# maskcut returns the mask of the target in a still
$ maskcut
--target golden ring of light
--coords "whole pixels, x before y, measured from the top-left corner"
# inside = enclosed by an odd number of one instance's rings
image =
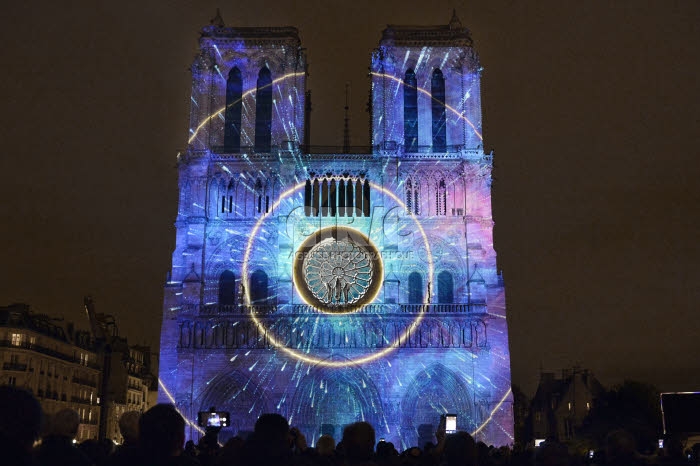
[[[501,399],[490,413],[488,418],[477,428],[470,435],[474,436],[484,429],[488,423],[492,420],[495,414],[500,408],[506,400],[511,393],[511,388],[509,388]]]
[[[275,339],[253,312],[251,315],[252,319],[260,331],[267,336],[271,344],[287,354],[306,363],[322,365],[328,367],[343,367],[363,364],[385,356],[394,351],[398,346],[398,342],[405,339],[409,333],[414,331],[423,319],[425,312],[419,312],[418,316],[398,338],[390,343],[386,348],[378,352],[357,358],[343,361],[331,361],[306,355],[282,344]],[[241,274],[241,279],[245,288],[244,298],[246,306],[251,304],[248,282],[248,263],[252,252],[253,242],[263,222],[271,213],[275,212],[280,203],[290,195],[304,187],[305,183],[300,183],[281,193],[269,212],[260,217],[250,232],[243,259]],[[410,214],[422,236],[428,260],[428,284],[433,282],[433,261],[428,238],[422,226],[414,214]],[[380,185],[370,182],[372,188],[390,197],[405,210],[405,204],[393,193]],[[423,304],[429,304],[429,296],[426,292]]]
[[[187,140],[190,145],[201,129],[210,121],[222,113],[226,108],[226,104],[224,106],[212,113],[201,122],[193,132],[192,136]],[[431,93],[424,88],[407,85],[402,79],[388,74],[372,72],[371,75],[391,79],[403,85],[413,88],[434,100]],[[472,129],[478,138],[483,141],[483,137],[473,122],[472,122],[462,113],[452,106],[445,104],[445,108],[456,115],[460,119],[464,120]],[[292,72],[275,79],[269,84],[263,87],[271,86],[289,78],[306,74],[302,72]],[[240,98],[228,105],[234,105],[258,89],[251,88],[242,94]]]
[[[334,315],[350,314],[362,308],[366,303],[370,303],[376,299],[381,287],[381,277],[383,277],[383,265],[381,257],[376,247],[369,237],[357,229],[345,226],[329,226],[315,232],[307,237],[302,243],[295,254],[295,258],[292,266],[294,282],[299,293],[303,300],[309,305],[327,314]],[[346,306],[339,310],[332,310],[315,298],[307,286],[299,286],[299,284],[304,284],[305,280],[301,277],[303,262],[301,258],[307,251],[301,252],[306,249],[311,250],[311,247],[305,243],[314,241],[314,236],[318,235],[332,237],[332,230],[341,231],[346,231],[350,234],[360,236],[365,242],[374,258],[371,259],[375,270],[376,278],[370,285],[366,294],[356,303]],[[330,234],[327,230],[331,230]]]

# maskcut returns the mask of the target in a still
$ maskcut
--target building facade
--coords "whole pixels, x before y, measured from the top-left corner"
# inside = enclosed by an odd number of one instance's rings
[[[105,358],[105,365],[109,364],[109,369],[105,371],[108,382],[105,387],[104,406],[105,419],[104,430],[106,438],[112,439],[121,444],[123,440],[119,427],[119,420],[124,413],[130,411],[144,412],[151,406],[149,402],[150,382],[150,374],[147,357],[149,351],[148,347],[128,346],[126,338],[116,337],[111,337],[109,357]]]
[[[64,326],[58,321],[30,312],[29,306],[21,304],[0,307],[0,359],[2,363],[0,374],[0,384],[20,387],[28,390],[37,397],[45,414],[51,415],[62,409],[70,408],[79,413],[81,423],[76,437],[78,441],[98,438],[98,427],[100,419],[100,388],[102,372],[97,352],[89,332],[74,331],[70,325]]]
[[[561,378],[557,378],[553,372],[545,372],[541,373],[537,390],[531,405],[532,434],[535,439],[555,438],[561,441],[571,440],[576,436],[597,399],[604,391],[603,387],[590,371],[577,367],[562,371]]]
[[[211,407],[232,412],[232,427],[227,435],[250,430],[260,413],[277,411],[305,433],[312,443],[324,432],[339,438],[345,425],[362,419],[371,423],[379,436],[405,448],[431,439],[442,413],[458,414],[458,427],[493,445],[512,444],[513,420],[504,288],[493,247],[491,205],[492,155],[484,153],[481,134],[480,63],[469,33],[454,16],[448,25],[429,27],[388,26],[371,58],[371,149],[360,154],[303,147],[305,131],[306,59],[296,28],[230,28],[218,17],[201,31],[200,50],[192,66],[192,105],[187,149],[178,156],[180,193],[172,267],[165,289],[160,360],[160,400],[174,402],[189,420]]]

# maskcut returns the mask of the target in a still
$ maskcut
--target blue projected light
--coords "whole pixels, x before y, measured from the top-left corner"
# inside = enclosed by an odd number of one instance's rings
[[[456,414],[458,430],[470,431],[480,440],[497,445],[513,443],[512,401],[504,286],[496,268],[490,195],[492,156],[483,152],[481,131],[480,64],[468,32],[454,16],[449,26],[430,30],[391,26],[372,55],[372,152],[363,153],[301,151],[304,130],[306,58],[295,28],[229,28],[211,25],[203,28],[199,54],[192,66],[191,124],[187,150],[178,156],[180,194],[175,249],[165,295],[160,364],[161,400],[173,402],[188,420],[212,407],[230,413],[231,427],[222,431],[221,437],[251,430],[260,413],[279,412],[313,442],[324,433],[339,439],[344,425],[361,420],[370,422],[380,436],[404,448],[431,440],[442,414]],[[189,438],[202,434],[190,421]]]

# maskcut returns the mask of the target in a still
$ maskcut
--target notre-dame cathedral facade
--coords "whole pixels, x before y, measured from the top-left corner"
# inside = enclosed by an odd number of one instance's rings
[[[469,431],[479,440],[498,445],[513,442],[513,415],[504,288],[493,246],[491,200],[492,156],[483,151],[480,91],[481,66],[468,30],[455,17],[446,26],[388,26],[371,58],[371,148],[365,151],[316,149],[305,145],[306,103],[306,56],[295,27],[244,28],[228,27],[218,18],[201,31],[200,50],[193,63],[190,128],[186,150],[179,155],[179,202],[172,267],[165,289],[160,356],[161,401],[173,402],[190,421],[211,407],[231,412],[232,426],[221,435],[249,432],[260,413],[280,412],[312,442],[325,432],[339,438],[345,425],[360,420],[371,422],[380,436],[404,448],[430,440],[443,413],[457,414],[457,429]],[[192,426],[187,435],[198,435]]]

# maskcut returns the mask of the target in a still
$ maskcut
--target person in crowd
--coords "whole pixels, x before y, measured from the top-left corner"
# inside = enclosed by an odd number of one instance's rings
[[[47,435],[42,438],[42,442],[35,451],[35,459],[38,464],[42,466],[91,466],[92,462],[83,452],[78,449],[74,442],[80,422],[79,414],[73,409],[66,408],[59,411],[49,419]]]
[[[110,456],[114,451],[114,442],[110,439],[106,438],[99,441],[93,439],[89,439],[82,442],[77,446],[79,450],[85,454],[93,466],[101,466],[106,465],[109,460],[110,462]]]
[[[185,447],[183,453],[185,455],[195,458],[199,455],[198,454],[197,448],[194,441],[193,440],[189,440],[185,443]]]
[[[326,434],[321,436],[318,440],[316,444],[316,451],[319,456],[327,457],[331,457],[335,455],[335,441],[332,436]]]
[[[275,413],[267,413],[260,416],[255,424],[254,431],[248,439],[243,449],[242,464],[248,466],[258,465],[283,466],[304,463],[297,456],[309,454],[305,437],[297,428],[290,429],[288,422],[283,416]]]
[[[141,415],[139,422],[139,431],[138,450],[135,461],[128,463],[120,463],[121,466],[199,466],[197,460],[181,454],[185,440],[185,421],[172,404],[158,404]]]
[[[344,430],[342,439],[345,465],[365,465],[374,464],[374,456],[375,434],[374,428],[368,422],[357,422],[347,426]]]
[[[242,455],[244,444],[243,439],[239,436],[234,436],[227,441],[221,449],[215,462],[215,466],[238,466],[242,464]]]
[[[42,410],[38,401],[27,391],[10,386],[0,386],[0,451],[2,455],[2,464],[9,466],[29,466],[33,465],[32,454],[32,447],[39,435],[42,421]]]
[[[638,454],[636,450],[636,442],[632,434],[624,430],[616,430],[611,432],[606,436],[605,461],[607,465],[622,466],[641,466],[646,463]]]
[[[466,432],[460,431],[453,434],[446,435],[443,442],[442,451],[444,462],[446,466],[472,466],[476,464],[477,451],[476,450],[476,444],[472,436]]]
[[[138,452],[139,427],[140,413],[136,411],[127,411],[119,418],[119,426],[120,432],[123,438],[123,442],[113,453],[107,462],[108,466],[123,464],[128,464],[135,459]]]

